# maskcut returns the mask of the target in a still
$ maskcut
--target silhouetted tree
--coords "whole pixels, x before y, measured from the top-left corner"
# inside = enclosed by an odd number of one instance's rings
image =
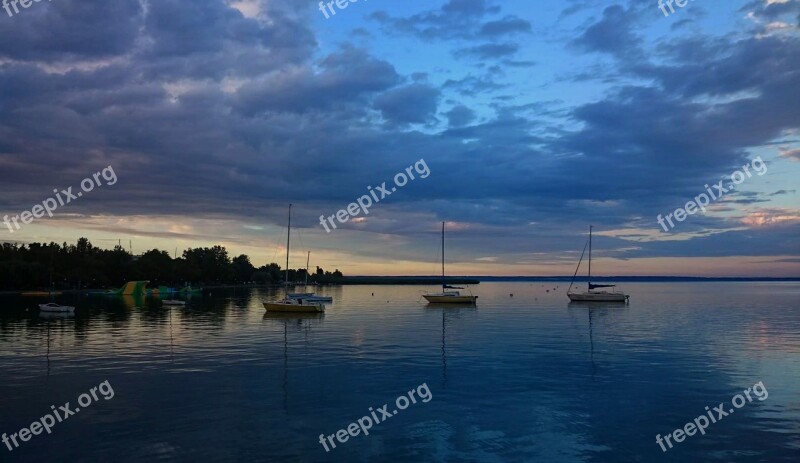
[[[33,243],[22,245],[11,243],[0,243],[0,290],[49,288],[52,283],[56,290],[83,287],[118,287],[131,280],[149,280],[151,285],[214,284],[241,283],[251,281],[263,284],[274,284],[284,281],[283,269],[275,262],[255,269],[247,255],[240,255],[230,260],[227,250],[221,246],[185,250],[181,258],[174,259],[165,251],[153,249],[136,258],[119,245],[108,251],[94,246],[87,238],[80,238],[75,245],[48,243]],[[317,266],[315,280],[325,276],[329,279],[342,278],[338,269],[333,275]],[[289,274],[290,281],[303,280],[306,271],[290,269]]]
[[[232,258],[231,265],[234,281],[238,283],[244,283],[252,280],[255,268],[251,263],[249,257],[246,255],[242,255]]]

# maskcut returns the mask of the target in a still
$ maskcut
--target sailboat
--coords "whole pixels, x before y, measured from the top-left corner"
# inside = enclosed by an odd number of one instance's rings
[[[333,302],[333,298],[329,296],[324,296],[316,295],[312,292],[313,293],[291,293],[286,297],[293,299],[300,299],[304,300],[308,302]],[[306,266],[304,288],[308,286],[308,273],[310,258],[310,250],[307,255],[307,264]]]
[[[446,291],[448,290],[463,289],[463,288],[447,285],[445,278],[445,249],[444,244],[445,222],[442,222],[442,292],[434,294],[426,294],[422,296],[430,303],[441,304],[448,304],[452,303],[463,304],[475,304],[478,297],[470,295],[461,295],[459,291]]]
[[[43,304],[39,304],[40,312],[47,313],[74,313],[76,307],[70,306],[66,306],[57,304],[53,301],[53,297],[56,293],[54,289],[54,285],[52,273],[52,250],[51,253],[51,260],[50,281],[51,291],[49,292],[51,299],[50,303]]]
[[[589,238],[587,243],[589,250],[588,279],[588,287],[586,292],[576,293],[571,292],[574,281],[586,250],[586,244],[585,246],[569,288],[567,294],[571,301],[588,302],[625,302],[629,299],[629,295],[627,295],[622,292],[617,291],[616,285],[596,284],[591,284],[591,269],[592,247],[592,231],[593,227],[590,224],[590,229]]]
[[[322,303],[306,301],[302,299],[292,299],[288,293],[289,279],[288,281],[291,223],[291,209],[292,205],[290,203],[289,208],[289,213],[287,239],[286,272],[285,281],[285,286],[286,296],[281,300],[262,303],[267,312],[315,313],[324,312],[325,307]]]

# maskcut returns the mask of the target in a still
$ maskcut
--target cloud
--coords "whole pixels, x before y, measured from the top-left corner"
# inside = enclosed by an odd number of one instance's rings
[[[455,52],[456,56],[474,57],[483,60],[487,60],[501,58],[510,56],[514,54],[518,51],[519,47],[517,44],[509,43],[505,43],[503,44],[485,44],[477,46],[464,48],[460,49]]]
[[[576,46],[590,52],[598,52],[610,54],[620,58],[632,59],[641,57],[641,39],[633,30],[637,17],[637,13],[633,8],[627,9],[619,5],[613,5],[608,7],[603,11],[602,18],[585,29],[572,43]]]
[[[412,84],[387,91],[376,98],[375,106],[387,121],[398,124],[426,123],[430,121],[436,113],[440,91],[428,85],[422,84]]]
[[[796,190],[784,190],[782,189],[769,194],[769,196],[775,196],[782,195],[795,194],[796,192]]]
[[[781,148],[780,151],[780,155],[794,161],[800,161],[800,148],[798,149]]]
[[[377,13],[371,22],[328,22],[317,30],[315,6],[299,0],[255,1],[234,8],[222,1],[203,0],[193,9],[173,0],[120,3],[113,8],[54,2],[6,23],[0,53],[0,178],[4,185],[0,207],[14,214],[44,199],[56,186],[64,188],[111,164],[121,179],[114,187],[70,205],[68,220],[53,223],[136,235],[137,229],[160,238],[200,236],[213,240],[213,233],[178,233],[142,225],[149,216],[227,224],[244,222],[267,231],[285,221],[285,202],[297,203],[297,226],[311,235],[320,214],[334,212],[423,156],[431,168],[431,179],[411,183],[358,223],[349,223],[335,235],[314,240],[314,245],[354,255],[424,260],[438,251],[418,246],[420,234],[432,233],[439,220],[454,221],[454,246],[466,261],[492,256],[498,264],[517,261],[521,251],[560,263],[582,246],[587,221],[620,234],[598,239],[606,255],[626,259],[692,256],[730,256],[733,251],[755,255],[798,255],[791,212],[772,206],[794,200],[790,184],[770,175],[747,181],[756,190],[776,193],[734,196],[710,213],[683,222],[675,240],[639,242],[632,230],[658,231],[654,216],[682,206],[712,182],[740,167],[757,148],[781,141],[783,159],[799,159],[788,140],[800,133],[799,42],[790,32],[764,36],[765,27],[697,32],[690,26],[655,36],[641,19],[645,7],[572,5],[568,15],[526,15],[505,5],[475,0],[446,2],[440,9],[416,5],[398,8],[408,15]],[[331,39],[361,27],[373,37],[356,45]],[[546,24],[545,19],[558,24],[531,40],[533,18]],[[762,21],[789,23],[785,16],[766,9],[756,11]],[[375,243],[368,250],[354,242]],[[225,235],[226,224],[213,231]]]
[[[501,7],[492,5],[487,0],[448,0],[440,9],[429,10],[406,17],[394,17],[385,12],[377,12],[371,15],[372,19],[378,22],[385,30],[397,34],[410,34],[424,40],[456,40],[502,39],[532,33],[532,24],[527,20],[515,15],[507,15],[498,19],[484,20],[489,17],[497,14],[501,11]]]
[[[474,111],[463,105],[457,105],[446,113],[450,127],[462,127],[467,125],[474,121],[476,117]]]
[[[39,5],[37,9],[26,10],[18,17],[4,19],[3,26],[0,30],[0,55],[7,59],[23,61],[45,61],[102,60],[124,55],[134,47],[138,29],[142,23],[144,13],[138,0],[120,0],[113,3],[107,2],[92,4],[85,2],[49,2],[45,5]]]
[[[515,33],[530,33],[532,29],[530,22],[515,16],[508,16],[502,19],[487,22],[482,25],[480,30],[479,35],[487,37],[498,37]]]
[[[364,104],[365,98],[390,88],[400,82],[400,77],[390,63],[370,56],[365,50],[350,47],[345,48],[329,55],[319,62],[317,71],[310,66],[288,67],[257,80],[248,81],[235,94],[235,106],[248,115],[261,111],[273,111],[300,112],[352,105]]]

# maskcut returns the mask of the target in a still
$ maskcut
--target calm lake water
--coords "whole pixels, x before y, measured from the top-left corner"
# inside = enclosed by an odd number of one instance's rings
[[[564,283],[486,283],[471,288],[480,297],[477,308],[430,308],[422,300],[423,287],[353,286],[320,290],[335,299],[323,317],[266,317],[260,302],[271,295],[260,291],[222,291],[190,300],[185,308],[162,308],[150,300],[66,296],[61,302],[78,305],[75,317],[42,318],[31,308],[41,301],[7,297],[0,299],[0,431],[13,434],[68,401],[74,409],[79,396],[107,380],[114,391],[113,399],[97,401],[10,452],[0,443],[0,462],[71,461],[235,461],[648,462],[657,461],[794,462],[800,460],[800,283],[627,283],[623,288],[632,295],[630,305],[592,307],[567,303]],[[664,453],[655,441],[723,402],[729,410],[733,396],[762,381],[769,397],[749,403]],[[395,399],[425,383],[433,399],[409,407],[326,453],[319,441],[320,434],[330,435],[387,404],[390,412],[397,409]]]

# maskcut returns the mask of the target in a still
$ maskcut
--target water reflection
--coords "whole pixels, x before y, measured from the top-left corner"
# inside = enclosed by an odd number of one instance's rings
[[[446,328],[448,319],[453,318],[453,319],[460,318],[463,313],[472,312],[477,311],[477,307],[473,304],[465,304],[427,303],[425,307],[426,311],[440,311],[442,316],[441,331],[441,349],[442,365],[443,385],[447,386],[447,363],[446,340]]]
[[[13,456],[16,461],[141,461],[159,457],[183,462],[199,455],[210,461],[420,461],[657,461],[662,456],[652,437],[693,417],[713,400],[723,400],[760,380],[769,387],[770,399],[745,409],[702,439],[688,440],[667,455],[675,461],[709,460],[748,461],[793,461],[800,436],[799,392],[800,374],[800,291],[779,285],[695,285],[651,284],[634,286],[631,305],[568,303],[562,292],[530,284],[486,284],[476,288],[481,306],[426,306],[415,287],[363,287],[321,288],[336,299],[324,314],[266,314],[260,303],[277,290],[220,290],[189,301],[185,307],[163,307],[158,298],[85,297],[65,301],[78,308],[74,316],[39,316],[35,301],[0,295],[0,430],[18,429],[55,403],[62,402],[107,379],[119,390],[113,399]],[[320,432],[330,433],[362,415],[369,406],[379,405],[425,381],[435,396],[428,406],[414,407],[376,428],[368,438],[354,439],[327,455],[315,440]],[[169,453],[153,454],[162,445]]]
[[[303,337],[304,345],[307,345],[308,337],[308,333],[312,328],[321,326],[324,319],[324,313],[297,313],[265,312],[262,318],[274,325],[282,325],[283,331],[283,379],[282,383],[283,401],[283,406],[284,412],[288,413],[289,377],[289,335],[290,327],[293,334],[302,333]]]

